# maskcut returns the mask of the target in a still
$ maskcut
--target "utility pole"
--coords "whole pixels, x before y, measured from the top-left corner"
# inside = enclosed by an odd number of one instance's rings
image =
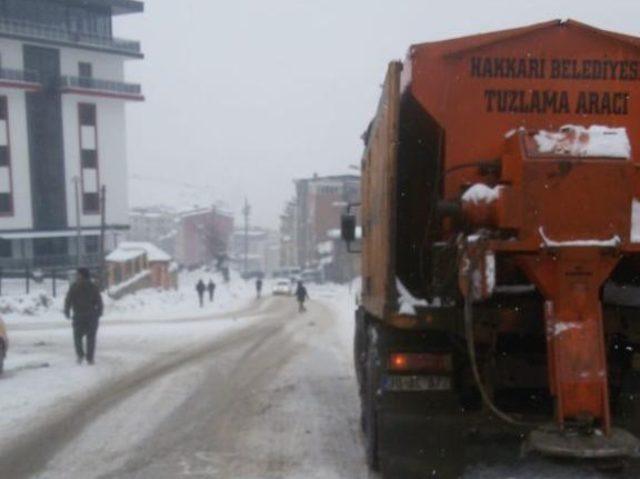
[[[245,204],[243,209],[244,221],[244,260],[243,271],[245,274],[248,270],[248,265],[249,243],[249,221],[251,210],[251,208],[248,202],[247,198],[245,198]]]
[[[100,281],[101,288],[106,289],[107,283],[105,263],[105,245],[106,223],[106,186],[102,184],[100,199],[101,200],[100,207],[101,218],[100,227],[100,245],[99,249],[100,255],[99,259]]]
[[[79,268],[81,265],[81,253],[82,255],[81,246],[82,233],[81,218],[81,208],[80,189],[79,185],[80,179],[77,175],[73,177],[75,202],[76,224],[76,266]]]

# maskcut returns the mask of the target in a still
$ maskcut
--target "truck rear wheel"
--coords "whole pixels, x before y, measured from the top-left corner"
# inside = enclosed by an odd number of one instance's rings
[[[397,392],[385,390],[386,360],[389,351],[409,351],[418,352],[443,351],[448,347],[447,338],[431,332],[421,335],[391,329],[377,324],[372,319],[366,326],[366,355],[364,371],[365,384],[363,406],[366,456],[369,467],[375,471],[380,471],[384,479],[435,477],[445,479],[455,479],[461,477],[465,464],[464,419],[456,406],[451,406],[457,401],[454,394],[438,391]]]
[[[360,419],[362,432],[366,432],[365,395],[366,397],[366,380],[365,376],[366,372],[367,344],[367,331],[366,318],[365,313],[361,310],[357,310],[355,317],[354,350],[354,366],[356,374],[358,391],[360,402]]]
[[[363,420],[363,426],[365,437],[365,447],[367,463],[370,469],[374,471],[380,471],[379,442],[379,414],[378,401],[380,359],[377,347],[377,333],[372,327],[366,329],[367,349],[365,368],[362,408]]]

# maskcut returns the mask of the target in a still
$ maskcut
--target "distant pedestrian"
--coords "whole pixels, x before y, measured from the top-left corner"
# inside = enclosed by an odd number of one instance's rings
[[[211,278],[207,286],[208,291],[209,295],[210,302],[213,302],[214,298],[215,288],[216,290],[216,285],[213,281]]]
[[[99,320],[103,313],[103,304],[101,294],[97,286],[92,282],[90,273],[87,268],[78,268],[76,280],[70,287],[65,300],[64,313],[68,320],[72,318],[74,342],[78,364],[82,363],[85,358],[85,354],[83,346],[83,338],[86,337],[86,359],[89,365],[93,365],[94,361],[97,331],[99,324]]]
[[[303,312],[307,310],[304,305],[305,301],[309,298],[307,290],[302,281],[299,281],[297,285],[296,292],[295,291],[296,298],[299,304],[299,312]]]
[[[256,288],[257,298],[260,298],[261,296],[263,284],[262,278],[258,278],[256,281]]]
[[[198,296],[201,309],[204,305],[204,295],[206,288],[205,284],[201,278],[196,285],[196,289]]]

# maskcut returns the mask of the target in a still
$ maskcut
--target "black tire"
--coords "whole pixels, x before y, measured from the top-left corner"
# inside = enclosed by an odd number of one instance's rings
[[[628,371],[623,377],[622,386],[621,390],[618,394],[616,404],[617,413],[615,419],[620,426],[637,436],[640,436],[640,374],[634,371]]]
[[[362,432],[366,432],[365,397],[365,392],[366,378],[365,378],[367,342],[366,323],[366,319],[362,310],[356,311],[355,320],[354,347],[354,366],[356,375],[360,404],[360,420]]]
[[[0,374],[2,374],[4,370],[4,358],[5,360],[6,350],[5,345],[3,341],[0,341]]]
[[[363,421],[365,436],[365,448],[367,464],[370,469],[376,472],[380,470],[379,439],[379,420],[378,399],[380,358],[378,348],[376,344],[376,331],[371,325],[367,330],[367,349],[365,375],[365,382],[363,406]]]

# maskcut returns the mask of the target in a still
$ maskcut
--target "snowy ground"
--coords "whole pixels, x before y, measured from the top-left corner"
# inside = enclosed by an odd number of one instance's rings
[[[15,312],[4,315],[10,341],[10,350],[5,363],[5,373],[0,379],[0,431],[0,449],[14,442],[18,436],[28,432],[30,424],[37,424],[78,401],[95,389],[125,376],[143,365],[153,361],[178,354],[187,346],[195,348],[216,336],[244,326],[259,317],[259,308],[255,309],[254,316],[243,316],[240,321],[237,315],[228,313],[247,309],[255,301],[253,285],[236,278],[228,285],[214,278],[218,285],[213,304],[208,301],[203,309],[199,307],[194,285],[200,277],[209,280],[199,272],[182,274],[180,290],[167,292],[145,290],[117,301],[106,299],[105,315],[102,319],[98,340],[97,363],[95,367],[80,367],[75,363],[70,322],[63,317],[63,295],[55,299],[36,289],[31,295],[2,296],[0,306]]]

